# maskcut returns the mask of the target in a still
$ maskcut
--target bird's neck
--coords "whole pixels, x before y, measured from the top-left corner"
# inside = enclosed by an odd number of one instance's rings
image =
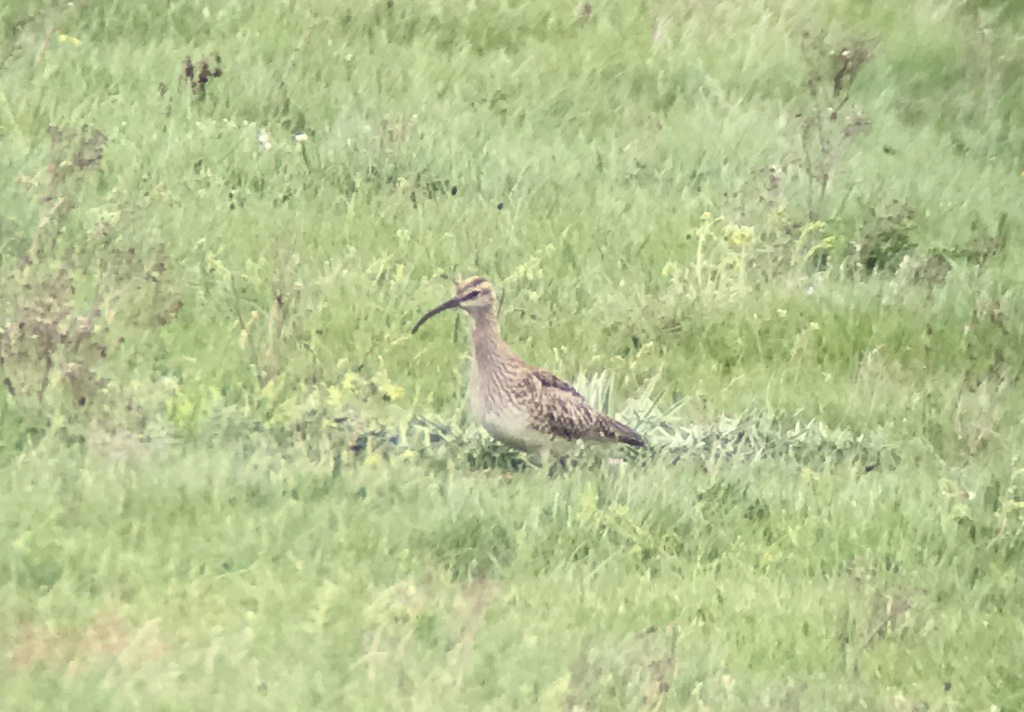
[[[495,312],[491,309],[473,314],[472,339],[474,358],[478,365],[482,365],[515,356],[502,337]]]

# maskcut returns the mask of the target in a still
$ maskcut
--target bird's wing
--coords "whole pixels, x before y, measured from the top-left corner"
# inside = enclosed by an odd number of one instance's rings
[[[573,387],[550,372],[542,369],[534,369],[529,372],[524,382],[532,424],[535,428],[554,437],[574,439],[586,436],[592,428],[594,419],[594,411],[581,395]]]
[[[531,369],[523,382],[524,393],[533,428],[557,438],[617,441],[641,447],[644,441],[635,431],[615,421],[592,407],[573,387],[550,372],[543,369]]]

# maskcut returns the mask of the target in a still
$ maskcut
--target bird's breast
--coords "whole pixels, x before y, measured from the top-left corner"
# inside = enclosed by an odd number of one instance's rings
[[[551,437],[532,428],[529,414],[522,404],[517,403],[510,393],[499,385],[486,379],[481,379],[475,369],[471,375],[467,400],[475,420],[495,439],[517,449],[528,451],[534,451],[551,446]]]

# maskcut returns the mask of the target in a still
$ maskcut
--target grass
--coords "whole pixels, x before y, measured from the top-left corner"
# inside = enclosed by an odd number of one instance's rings
[[[808,3],[407,3],[110,3],[8,2],[0,10],[0,449],[5,495],[0,501],[0,693],[9,709],[751,709],[1012,710],[1024,705],[1019,658],[1024,523],[1021,247],[1021,12],[994,2]],[[415,318],[450,294],[449,276],[487,275],[502,293],[504,335],[525,358],[573,379],[590,399],[634,425],[653,445],[615,465],[594,447],[552,477],[487,439],[464,413],[466,319],[449,316],[410,336]]]

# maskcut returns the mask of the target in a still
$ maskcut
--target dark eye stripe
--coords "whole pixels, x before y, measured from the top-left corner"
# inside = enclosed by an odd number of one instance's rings
[[[477,298],[481,295],[491,295],[491,287],[488,281],[481,277],[473,277],[460,285],[457,290],[457,296],[461,299]]]

